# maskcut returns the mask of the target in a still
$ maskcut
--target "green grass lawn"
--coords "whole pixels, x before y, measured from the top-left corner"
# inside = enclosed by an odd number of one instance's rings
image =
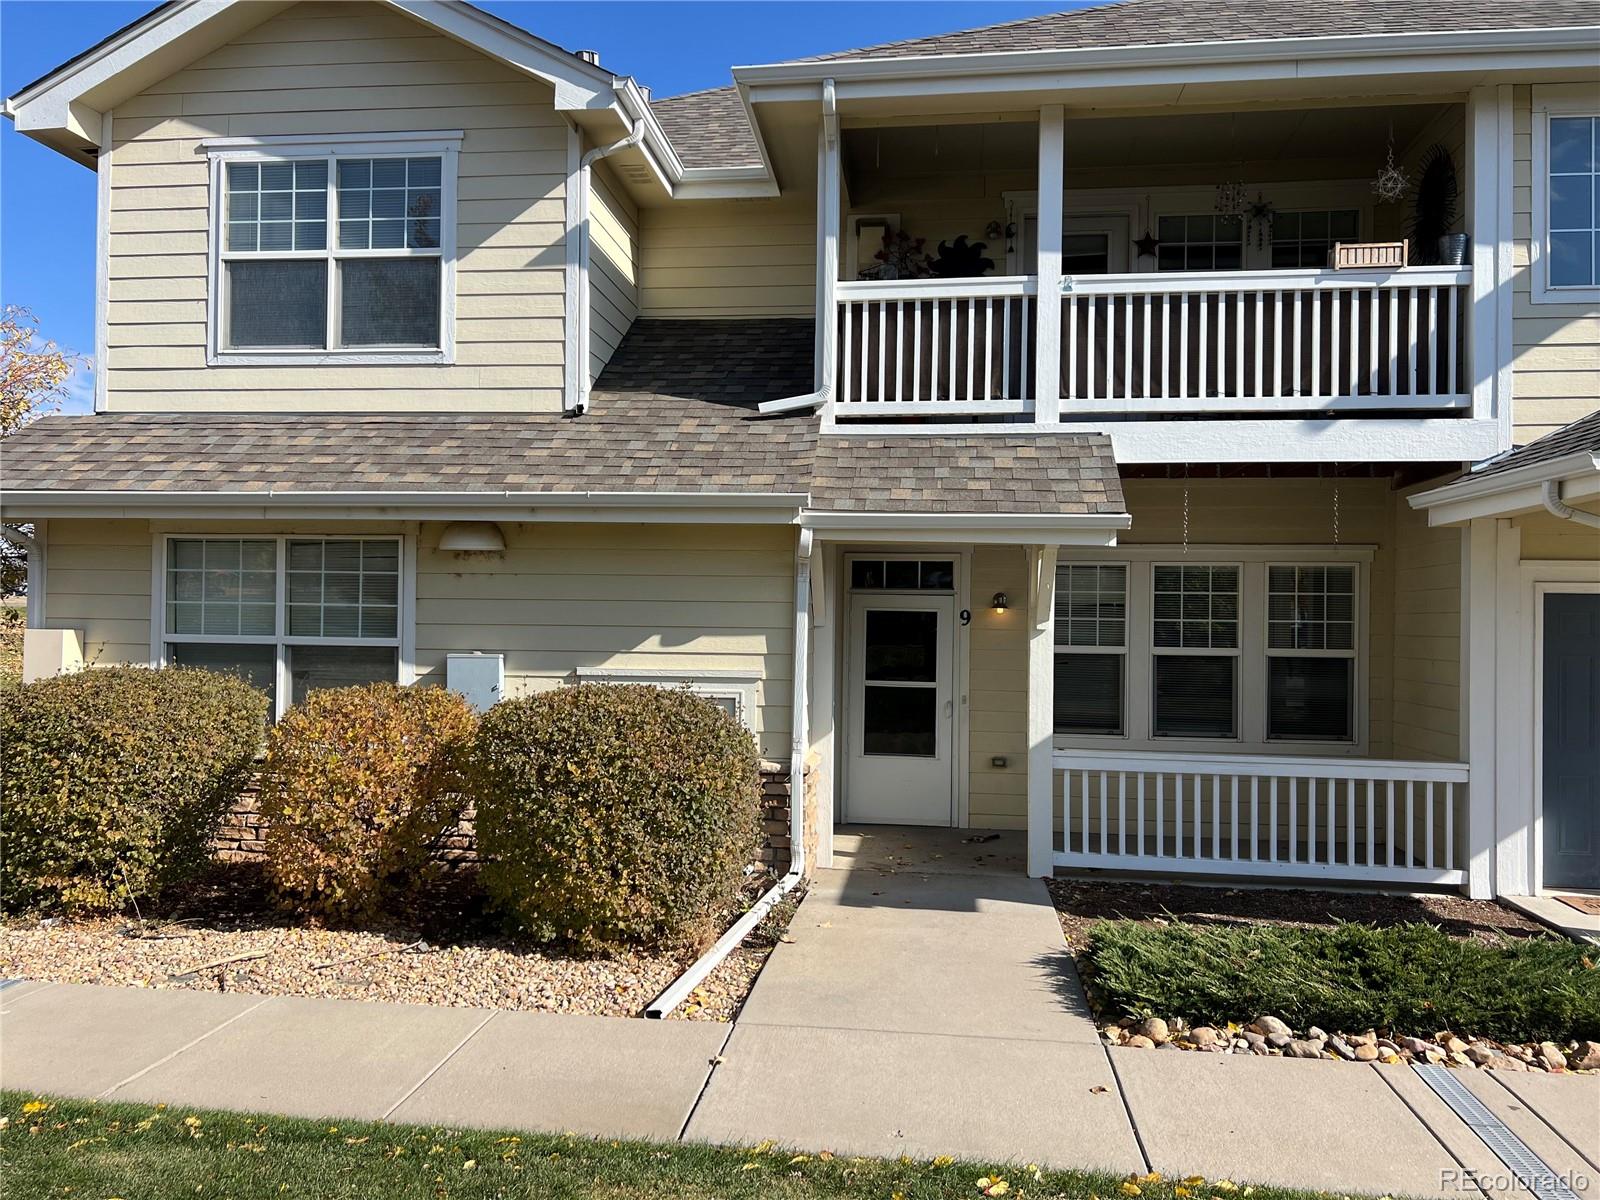
[[[839,1197],[916,1200],[985,1196],[1173,1200],[1307,1200],[1309,1194],[1223,1181],[1120,1177],[938,1159],[893,1161],[815,1154],[800,1156],[770,1145],[744,1150],[344,1121],[316,1121],[160,1106],[71,1100],[0,1091],[0,1176],[8,1196],[81,1200],[163,1200],[183,1196],[337,1200],[449,1200],[582,1197],[606,1200],[718,1200]]]

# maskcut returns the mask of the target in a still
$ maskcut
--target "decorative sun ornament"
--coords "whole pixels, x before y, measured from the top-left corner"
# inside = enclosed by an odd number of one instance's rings
[[[1248,193],[1242,180],[1217,184],[1214,210],[1218,215],[1231,216],[1243,216],[1249,204]]]
[[[1408,174],[1395,163],[1392,129],[1391,129],[1387,150],[1386,162],[1371,185],[1372,190],[1380,203],[1394,203],[1400,201],[1409,190],[1410,182]]]

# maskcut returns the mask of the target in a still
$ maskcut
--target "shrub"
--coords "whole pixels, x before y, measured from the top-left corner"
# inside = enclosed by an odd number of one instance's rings
[[[1130,921],[1102,921],[1091,928],[1089,942],[1090,982],[1108,1013],[1173,1016],[1218,1024],[1269,1013],[1302,1030],[1314,1024],[1333,1030],[1384,1028],[1426,1037],[1441,1029],[1506,1040],[1564,1040],[1600,1037],[1600,975],[1592,948],[1554,938],[1534,937],[1496,945],[1454,939],[1433,926],[1415,923],[1384,928],[1352,923],[1326,928],[1172,924],[1148,925]]]
[[[192,874],[206,862],[218,821],[248,780],[262,738],[267,698],[236,677],[196,670],[111,667],[44,679],[0,693],[0,895],[8,908],[53,902],[71,910],[115,908]]]
[[[638,685],[584,684],[498,704],[483,719],[470,772],[484,885],[494,903],[523,931],[542,941],[560,940],[588,950],[628,945],[679,946],[701,943],[738,896],[744,868],[758,851],[760,787],[755,747],[751,735],[717,704],[689,692]]]
[[[260,806],[265,832],[266,872],[284,905],[338,921],[371,917],[398,892],[413,885],[423,876],[434,844],[459,820],[465,799],[460,795],[459,760],[476,724],[476,714],[459,694],[435,687],[404,687],[385,683],[312,691],[307,701],[288,712],[269,735]]]

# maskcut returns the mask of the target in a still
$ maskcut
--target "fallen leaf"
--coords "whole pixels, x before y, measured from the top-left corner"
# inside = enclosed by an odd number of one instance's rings
[[[1092,1094],[1105,1094],[1109,1090],[1103,1085],[1095,1085],[1089,1089]]]

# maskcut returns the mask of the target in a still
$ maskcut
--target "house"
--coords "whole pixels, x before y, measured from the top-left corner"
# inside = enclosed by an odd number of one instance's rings
[[[1461,888],[1476,897],[1600,885],[1600,535],[1595,411],[1600,405],[1600,23],[1588,0],[1281,0],[1137,0],[811,59],[734,68],[733,86],[674,98],[454,0],[173,0],[17,93],[4,108],[19,130],[98,173],[96,413],[42,419],[5,444],[5,520],[31,525],[29,671],[119,662],[189,664],[248,673],[284,708],[315,686],[374,679],[459,686],[479,700],[589,680],[679,681],[717,698],[752,729],[775,778],[787,777],[806,858],[827,865],[838,822],[1027,829],[1029,873],[1084,869]]]

